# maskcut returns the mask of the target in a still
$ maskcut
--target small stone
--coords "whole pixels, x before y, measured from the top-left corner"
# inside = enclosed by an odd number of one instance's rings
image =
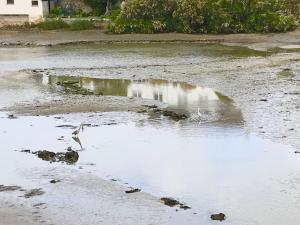
[[[51,180],[50,183],[54,184],[62,181],[58,180]]]
[[[43,160],[48,161],[55,161],[56,154],[54,152],[46,151],[48,150],[44,150],[42,151],[38,151],[37,155],[39,155],[37,156]]]
[[[125,191],[126,194],[137,193],[135,192],[139,192],[142,190],[135,188],[137,189],[133,189],[131,190]]]
[[[65,161],[70,164],[76,163],[77,162],[79,158],[79,154],[77,152],[73,151],[68,151],[70,152],[66,152],[65,155]]]
[[[263,102],[267,102],[269,100],[265,99],[260,99],[259,101]]]
[[[213,220],[215,220],[222,221],[226,219],[226,218],[225,214],[221,213],[217,214],[212,214],[210,218]]]
[[[168,206],[173,207],[180,204],[180,202],[172,198],[161,198],[161,199],[164,203],[164,204]]]

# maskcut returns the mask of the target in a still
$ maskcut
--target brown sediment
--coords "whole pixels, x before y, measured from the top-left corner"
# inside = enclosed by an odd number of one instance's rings
[[[266,48],[272,48],[284,45],[288,43],[299,43],[298,38],[300,31],[296,30],[292,32],[284,33],[254,34],[221,34],[217,35],[199,34],[164,33],[160,34],[125,34],[117,35],[105,33],[104,31],[98,30],[76,31],[11,31],[2,30],[0,33],[0,46],[48,46],[74,44],[89,44],[102,43],[106,44],[117,43],[222,43],[230,45],[243,45],[259,49]]]

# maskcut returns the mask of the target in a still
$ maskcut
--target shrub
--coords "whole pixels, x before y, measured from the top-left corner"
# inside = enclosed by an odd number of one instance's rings
[[[159,32],[174,31],[188,33],[219,33],[264,32],[277,32],[295,29],[296,21],[286,1],[300,1],[300,0],[163,0],[159,1],[155,0],[128,0],[128,1],[118,17],[113,22],[109,27],[110,31],[117,33],[141,32],[145,30],[149,33]]]
[[[49,19],[45,20],[45,21],[38,24],[37,25],[38,28],[45,30],[51,30],[62,29],[69,28],[69,25],[67,23],[60,19],[52,19],[50,20]]]
[[[118,34],[127,33],[153,33],[154,28],[153,27],[151,21],[147,20],[141,20],[143,19],[135,20],[126,20],[120,19],[122,20],[118,20],[108,26],[108,31]]]
[[[185,33],[200,32],[201,32],[203,28],[204,18],[202,14],[205,3],[203,0],[178,0],[177,3],[177,7],[173,14],[173,18],[177,21],[177,30]]]
[[[69,24],[71,30],[82,30],[93,29],[95,27],[93,22],[88,20],[75,20],[71,22],[70,25]]]

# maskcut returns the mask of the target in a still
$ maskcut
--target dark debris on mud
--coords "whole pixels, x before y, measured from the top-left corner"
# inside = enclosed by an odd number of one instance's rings
[[[186,205],[187,204],[182,203],[177,200],[172,198],[164,197],[165,198],[161,198],[161,201],[166,205],[170,207],[178,206],[182,209],[187,210],[187,209],[191,209],[192,208]]]
[[[140,192],[141,190],[137,188],[133,189],[125,191],[126,194],[130,194]]]
[[[139,113],[148,113],[149,115],[162,116],[168,117],[168,118],[173,120],[176,121],[184,120],[188,118],[188,115],[187,115],[183,113],[179,113],[172,110],[164,109],[159,109],[158,106],[154,105],[145,105],[143,106],[147,109],[142,109],[136,112]]]
[[[7,117],[9,119],[17,119],[18,117],[12,114],[8,114]]]
[[[19,186],[8,186],[0,185],[0,192],[1,192],[16,191],[21,189],[21,187]]]
[[[25,195],[24,196],[25,198],[29,198],[42,195],[45,194],[44,190],[43,192],[41,188],[36,188],[38,189],[34,189],[27,191]]]
[[[51,184],[55,184],[61,182],[61,180],[56,180],[54,179],[50,181]]]

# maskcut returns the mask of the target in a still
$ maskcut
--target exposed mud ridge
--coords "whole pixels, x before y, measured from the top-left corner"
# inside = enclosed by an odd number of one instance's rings
[[[19,186],[8,186],[0,185],[0,192],[1,192],[16,191],[21,189],[21,187]]]

